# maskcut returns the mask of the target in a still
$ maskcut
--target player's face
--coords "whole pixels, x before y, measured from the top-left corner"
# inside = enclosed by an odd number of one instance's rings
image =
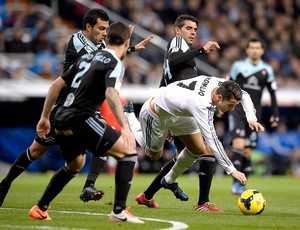
[[[98,18],[97,20],[97,24],[95,24],[92,28],[89,24],[88,27],[87,31],[88,33],[88,39],[94,43],[96,45],[100,44],[106,37],[107,35],[107,30],[109,26],[109,22],[107,21],[102,21],[102,20]]]
[[[264,53],[264,50],[261,43],[259,42],[250,42],[246,50],[246,52],[250,60],[250,61],[254,63],[259,61]]]
[[[194,42],[197,32],[197,24],[194,22],[189,20],[185,20],[184,26],[181,28],[177,27],[175,28],[176,36],[180,36],[181,37],[186,41],[189,46],[192,46]]]
[[[229,101],[227,100],[221,100],[217,103],[219,104],[217,105],[219,110],[223,113],[224,113],[230,110],[234,110],[235,106],[240,102],[235,99],[230,99]]]

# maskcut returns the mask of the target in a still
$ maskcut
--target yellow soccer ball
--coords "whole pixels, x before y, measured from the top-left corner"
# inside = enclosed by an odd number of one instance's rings
[[[245,215],[256,215],[261,214],[264,210],[266,203],[266,201],[262,194],[258,190],[252,189],[248,189],[242,193],[238,199],[238,206],[241,212]]]

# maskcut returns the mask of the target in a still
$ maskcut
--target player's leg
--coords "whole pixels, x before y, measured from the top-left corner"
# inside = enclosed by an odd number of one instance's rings
[[[38,139],[34,140],[30,147],[19,154],[19,155],[11,166],[9,171],[5,178],[1,181],[0,186],[0,207],[1,207],[6,196],[10,188],[13,181],[22,173],[28,168],[30,164],[36,160],[43,154],[48,150],[49,146],[47,146],[40,144],[36,141]]]
[[[241,171],[242,167],[242,162],[245,145],[246,131],[246,127],[248,124],[245,118],[240,116],[236,111],[230,111],[228,116],[229,120],[229,130],[231,134],[232,138],[231,145],[231,151],[232,153],[231,160],[233,164],[238,171]],[[245,189],[245,187],[240,184],[240,182],[235,179],[233,179],[232,192],[234,194],[241,194]]]
[[[198,201],[195,207],[195,210],[200,211],[220,212],[224,211],[223,210],[211,204],[209,199],[209,195],[213,176],[214,172],[215,161],[215,157],[212,155],[204,155],[200,157],[198,161],[199,165],[199,194]]]
[[[124,110],[131,128],[136,139],[137,139],[137,133],[143,137],[143,143],[138,141],[139,144],[145,147],[145,151],[148,156],[153,160],[157,160],[162,156],[163,152],[163,148],[167,134],[168,134],[164,127],[161,127],[161,123],[158,117],[150,107],[151,98],[145,102],[141,109],[139,119],[140,121],[137,120],[133,114],[133,108],[128,110],[128,103],[124,105]],[[136,198],[137,203],[148,207],[159,208],[159,205],[152,199],[154,195],[161,187],[160,182],[162,178],[169,170],[173,165],[174,161],[170,160],[165,166],[164,165],[157,176],[146,190],[145,193],[139,194]]]
[[[137,142],[141,147],[145,147],[146,144],[145,141],[142,131],[141,125],[139,121],[136,117],[134,111],[134,107],[132,102],[126,102],[123,108],[124,112],[130,126],[130,128]]]
[[[178,184],[174,181],[181,175],[191,166],[192,166],[197,159],[205,152],[205,145],[202,136],[200,132],[198,132],[198,133],[186,135],[178,135],[178,136],[183,143],[187,147],[182,150],[178,156],[176,162],[167,175],[163,178],[161,182],[164,188],[168,188],[168,186],[169,186],[176,197],[182,200],[188,200],[188,196],[182,196],[181,197],[181,193],[176,191],[176,189],[172,190],[170,185],[174,184]]]
[[[92,154],[91,161],[90,169],[88,173],[86,181],[84,185],[84,187],[80,194],[80,199],[85,202],[89,201],[90,200],[94,200],[96,201],[101,199],[104,195],[104,191],[96,189],[94,185],[99,175],[103,170],[107,161],[107,157],[98,157]]]
[[[104,195],[104,191],[96,189],[95,186],[96,181],[99,175],[103,170],[107,161],[107,157],[98,157],[92,154],[90,167],[84,186],[81,192],[79,197],[82,201],[87,202],[90,200],[94,200],[96,201],[101,199]],[[95,115],[101,122],[106,124],[107,123],[105,119],[100,112],[96,112]]]
[[[126,203],[132,180],[133,177],[134,167],[137,161],[137,151],[133,152],[124,145],[123,137],[109,126],[107,126],[99,144],[96,150],[97,154],[103,154],[105,153],[110,156],[114,157],[117,161],[115,176],[115,196],[113,209],[110,215],[109,219],[112,221],[121,221],[135,223],[145,223],[140,220],[130,213],[128,209],[126,209]]]
[[[78,156],[73,160],[69,162],[68,162],[53,175],[42,196],[36,205],[32,207],[32,208],[29,212],[29,217],[33,219],[40,220],[51,220],[51,218],[48,213],[47,211],[49,207],[50,203],[63,189],[69,182],[72,179],[76,176],[77,176],[80,171],[83,167],[85,163],[85,154],[81,154]]]

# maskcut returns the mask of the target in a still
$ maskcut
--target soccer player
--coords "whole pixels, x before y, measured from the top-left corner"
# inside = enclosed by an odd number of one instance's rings
[[[210,41],[205,44],[203,48],[197,49],[191,49],[197,34],[198,23],[198,19],[193,16],[184,14],[179,16],[176,20],[174,26],[175,36],[168,44],[164,61],[164,70],[161,82],[160,87],[166,86],[170,83],[180,80],[192,78],[200,75],[195,62],[195,57],[205,54],[220,48],[217,42]],[[209,194],[214,171],[215,159],[211,153],[208,152],[199,159],[199,187],[198,206],[202,207],[197,211],[222,211],[221,209],[213,205],[209,201]],[[175,157],[164,165],[157,176],[146,190],[137,196],[136,200],[139,204],[143,204],[149,207],[159,208],[159,205],[152,199],[154,195],[161,187],[160,182],[162,178],[172,167],[175,163],[177,157]],[[175,136],[174,141],[177,151],[177,155],[185,148],[184,144]],[[175,196],[181,200],[187,200],[188,198],[185,193],[179,192]]]
[[[237,82],[241,88],[249,93],[254,103],[257,117],[260,121],[262,111],[261,104],[261,100],[264,88],[267,88],[271,97],[272,114],[270,118],[271,127],[277,127],[279,120],[279,114],[276,97],[276,90],[277,88],[273,70],[271,66],[266,63],[262,60],[262,56],[264,53],[264,46],[261,40],[255,38],[248,41],[246,49],[247,58],[243,60],[239,60],[233,63],[229,73],[231,79]],[[247,127],[247,121],[241,112],[242,108],[239,104],[235,110],[230,112],[228,117],[229,121],[229,128],[232,135],[232,162],[237,169],[245,173],[246,177],[253,171],[251,164],[251,158],[250,158],[252,150],[256,147],[258,137],[257,133]],[[240,194],[247,189],[235,180],[234,180],[232,188],[232,194]]]
[[[223,113],[229,110],[233,110],[238,103],[242,102],[250,129],[257,131],[264,131],[264,127],[258,122],[255,114],[254,107],[249,94],[241,90],[238,84],[233,81],[227,81],[215,77],[201,76],[172,83],[165,87],[159,88],[153,97],[146,101],[143,105],[140,112],[139,117],[140,125],[144,139],[137,143],[145,147],[146,154],[152,159],[161,157],[163,153],[163,146],[169,131],[172,135],[176,136],[184,143],[185,147],[178,156],[177,160],[172,168],[162,179],[160,183],[163,187],[172,191],[176,197],[182,191],[176,182],[176,178],[186,171],[200,156],[210,151],[213,153],[224,170],[243,185],[247,184],[245,175],[236,169],[228,157],[223,147],[216,134],[213,121],[215,110],[217,109]],[[135,118],[135,120],[128,116],[129,124],[139,123]],[[196,209],[202,208],[196,205]]]
[[[45,101],[40,120],[37,126],[37,132],[40,138],[45,139],[50,130],[50,120],[51,109],[55,102],[62,88],[67,87],[71,87],[64,103],[57,111],[54,122],[55,133],[65,160],[65,165],[54,174],[37,205],[33,206],[28,215],[33,219],[46,220],[52,220],[47,211],[51,201],[58,195],[71,179],[77,175],[85,164],[86,150],[88,150],[99,157],[104,155],[108,155],[112,156],[118,160],[115,179],[115,199],[114,206],[109,218],[112,221],[120,221],[134,223],[144,223],[126,210],[126,200],[129,192],[133,174],[134,166],[137,160],[136,146],[134,138],[130,130],[126,117],[124,116],[123,109],[119,94],[124,74],[124,67],[122,60],[126,54],[130,40],[130,30],[126,25],[120,22],[115,22],[109,27],[107,35],[107,48],[84,55],[69,69],[51,85]],[[106,99],[110,108],[117,120],[121,128],[121,133],[118,132],[104,122],[100,121],[95,113],[96,109],[99,108],[105,99]]]
[[[82,55],[105,47],[105,39],[107,35],[107,29],[109,25],[109,17],[106,12],[100,9],[90,9],[85,14],[83,20],[83,30],[73,34],[68,43],[65,57],[64,68],[64,72]],[[37,135],[30,146],[20,154],[12,165],[7,175],[0,183],[0,207],[1,207],[12,183],[18,176],[28,168],[30,164],[36,160],[46,152],[49,148],[49,147],[57,144],[55,138],[54,130],[51,130],[46,139],[43,140]],[[83,189],[79,196],[83,201],[96,200],[101,199],[104,193],[102,190],[97,190],[94,186],[96,179],[103,168],[106,161],[106,157],[102,157],[100,158],[93,156],[89,173]],[[68,92],[68,88],[62,90],[54,107],[51,116],[51,122],[53,121],[56,111],[62,104]],[[153,38],[150,36],[145,39],[133,47],[129,47],[128,51],[137,51],[145,48],[145,45]],[[103,119],[99,113],[99,119]]]

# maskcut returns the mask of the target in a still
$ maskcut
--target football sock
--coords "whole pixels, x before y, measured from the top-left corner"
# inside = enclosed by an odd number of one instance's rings
[[[121,213],[125,208],[126,210],[126,202],[127,198],[131,185],[135,163],[137,162],[137,154],[132,154],[134,155],[129,155],[124,157],[124,158],[119,159],[117,165],[115,175],[115,193],[114,206],[113,210],[115,214]]]
[[[130,128],[137,142],[141,147],[145,147],[146,143],[145,142],[141,128],[141,126],[139,120],[136,118],[135,113],[126,113],[126,112],[124,113],[127,118],[128,122],[130,126]]]
[[[34,160],[31,156],[29,149],[29,147],[27,150],[22,152],[16,159],[12,165],[6,177],[4,178],[5,182],[11,184],[15,178],[17,178],[21,173],[25,171],[28,167]]]
[[[89,187],[93,187],[99,175],[102,171],[107,161],[107,157],[99,157],[92,154],[90,169],[88,175],[87,174],[87,179],[85,183],[84,188]]]
[[[253,170],[251,161],[251,157],[247,157],[243,156],[242,159],[242,169],[241,169],[242,171],[245,175],[247,177],[251,174]]]
[[[41,198],[38,202],[38,204],[37,204],[42,211],[46,211],[47,210],[50,203],[62,190],[68,183],[73,178],[78,175],[78,173],[72,172],[68,170],[67,170],[65,166],[64,166],[58,170],[52,177]]]
[[[232,160],[233,164],[238,171],[241,171],[242,167],[242,160],[243,154],[243,150],[234,148],[232,148]],[[236,182],[239,180],[234,179],[234,182]]]
[[[144,193],[145,195],[145,199],[150,200],[151,200],[156,192],[162,187],[160,183],[161,179],[168,173],[175,163],[176,162],[176,158],[175,157],[172,159],[164,165],[161,169],[158,174],[149,186],[145,191]]]
[[[179,154],[179,155],[175,164],[174,165],[165,177],[164,177],[167,183],[174,183],[177,178],[182,174],[191,166],[192,166],[196,159],[200,158],[199,157],[198,155],[194,155],[186,148],[184,148]]]
[[[215,157],[213,156],[203,156],[205,157],[200,157],[199,162],[199,187],[200,191],[198,201],[198,205],[201,205],[207,202],[209,202],[209,196],[212,180],[214,172],[215,161]]]

